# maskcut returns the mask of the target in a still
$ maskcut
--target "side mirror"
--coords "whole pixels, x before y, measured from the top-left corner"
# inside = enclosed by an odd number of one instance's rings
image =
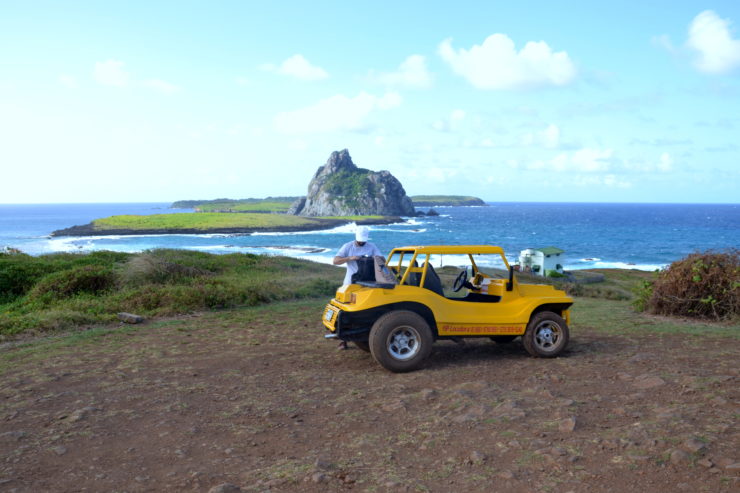
[[[513,291],[514,268],[514,267],[515,266],[511,265],[509,267],[509,276],[508,281],[506,284],[506,291]]]

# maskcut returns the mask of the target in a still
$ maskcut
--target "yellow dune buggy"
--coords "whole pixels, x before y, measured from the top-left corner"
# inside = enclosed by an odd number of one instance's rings
[[[324,310],[322,321],[330,333],[325,338],[354,342],[359,348],[369,352],[380,365],[393,372],[406,372],[418,369],[430,355],[435,340],[474,337],[489,337],[497,343],[508,343],[521,336],[524,348],[534,357],[555,357],[565,349],[569,340],[570,308],[574,301],[566,293],[551,286],[519,283],[501,248],[487,245],[465,245],[461,246],[410,246],[393,249],[385,262],[392,281],[362,280],[340,288]],[[442,264],[463,266],[446,292],[433,264]],[[498,266],[505,274],[498,279],[493,273],[497,270],[491,266]],[[444,267],[445,276],[452,267]]]

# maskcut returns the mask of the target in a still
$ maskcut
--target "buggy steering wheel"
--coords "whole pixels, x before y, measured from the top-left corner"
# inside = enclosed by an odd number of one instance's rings
[[[468,277],[467,272],[467,266],[459,274],[455,280],[453,286],[453,291],[458,292],[464,287],[467,282]]]

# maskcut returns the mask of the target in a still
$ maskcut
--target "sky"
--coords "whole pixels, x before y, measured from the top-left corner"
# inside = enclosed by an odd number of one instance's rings
[[[0,203],[163,202],[176,200],[304,195],[314,173],[334,151],[347,148],[358,167],[392,172],[409,195],[430,194],[474,195],[488,201],[739,203],[740,194],[740,1],[523,2],[335,1],[20,1],[0,0]]]

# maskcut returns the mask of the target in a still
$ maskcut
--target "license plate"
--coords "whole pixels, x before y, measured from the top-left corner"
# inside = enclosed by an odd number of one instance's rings
[[[327,321],[331,321],[332,317],[333,317],[335,312],[333,310],[329,309],[327,309],[325,313],[325,320]]]

